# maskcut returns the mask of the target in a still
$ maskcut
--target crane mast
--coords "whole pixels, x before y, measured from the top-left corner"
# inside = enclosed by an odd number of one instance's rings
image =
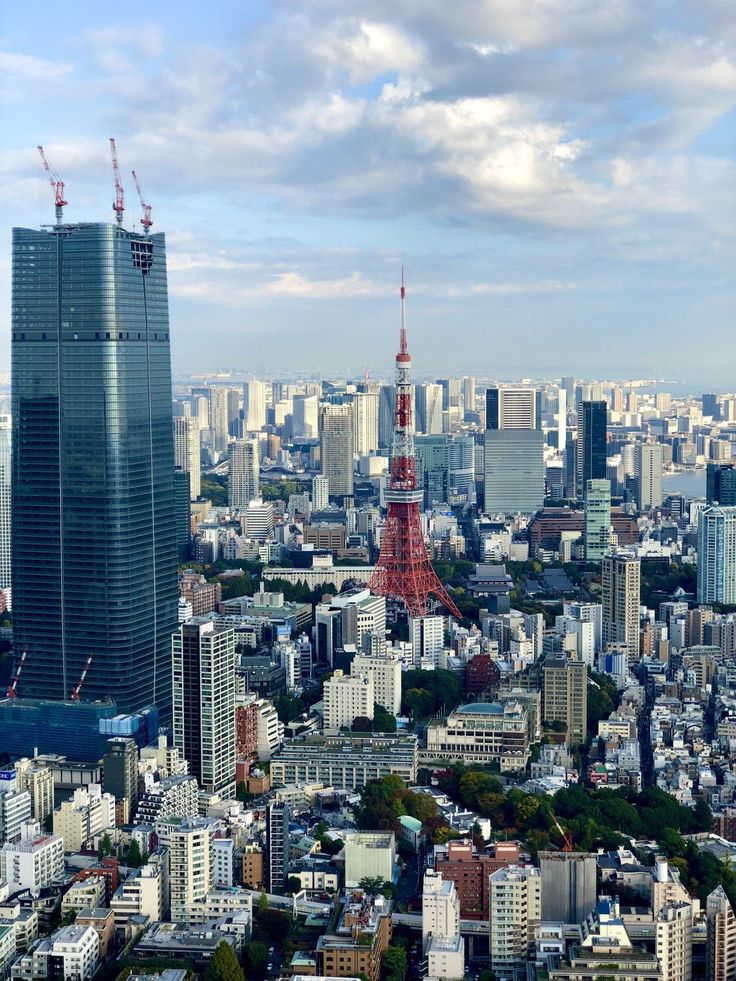
[[[153,223],[151,216],[151,205],[146,203],[135,171],[133,169],[132,175],[143,213],[143,218],[141,219],[141,223],[144,229],[144,234],[148,234],[149,230]]]
[[[56,224],[61,226],[63,218],[63,207],[67,205],[68,201],[64,199],[64,183],[60,178],[57,172],[50,165],[44,151],[43,146],[39,145],[37,147],[54,196]]]
[[[114,138],[110,138],[110,143],[114,181],[115,193],[115,200],[112,206],[115,212],[118,225],[122,227],[124,208],[124,190],[121,182],[115,140]]]

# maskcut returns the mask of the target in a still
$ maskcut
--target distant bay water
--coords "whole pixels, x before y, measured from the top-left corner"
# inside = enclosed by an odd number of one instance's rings
[[[686,470],[681,472],[664,475],[662,479],[663,493],[665,497],[670,494],[680,493],[687,499],[704,498],[706,493],[706,469]]]

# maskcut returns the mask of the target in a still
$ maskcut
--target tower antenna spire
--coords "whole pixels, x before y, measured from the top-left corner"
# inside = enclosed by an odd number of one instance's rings
[[[408,353],[407,345],[406,322],[406,291],[404,279],[404,268],[402,264],[401,271],[401,286],[400,290],[401,302],[400,340],[400,353],[404,355]]]

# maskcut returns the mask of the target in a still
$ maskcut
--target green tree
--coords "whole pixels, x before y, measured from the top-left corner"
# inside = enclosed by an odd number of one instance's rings
[[[245,975],[233,949],[228,943],[222,941],[215,950],[206,973],[212,981],[245,981]]]
[[[433,797],[426,794],[416,793],[410,793],[406,799],[406,812],[424,824],[430,819],[437,815],[438,809],[436,802]]]
[[[132,868],[139,868],[142,863],[142,857],[139,845],[137,839],[133,838],[130,844],[128,854],[128,866]],[[103,841],[103,852],[104,850],[104,839]],[[105,854],[109,854],[109,852],[105,852]]]
[[[102,838],[101,849],[103,857],[107,857],[113,855],[113,848],[111,840],[109,835],[106,831]]]
[[[257,941],[251,941],[245,945],[244,954],[244,961],[250,975],[262,975],[265,973],[268,961],[268,950],[265,944]]]
[[[297,876],[289,876],[287,880],[287,892],[291,895],[300,892],[302,888],[301,879]]]
[[[385,949],[381,956],[381,977],[382,981],[405,981],[407,969],[407,959],[406,952],[402,947],[396,946],[392,946]]]
[[[460,832],[448,826],[441,826],[433,832],[433,839],[435,844],[444,844],[449,841],[454,840],[460,837]]]
[[[268,910],[268,902],[267,895],[265,889],[261,889],[261,894],[259,900],[259,908],[260,912]]]
[[[363,877],[358,883],[359,888],[363,890],[367,894],[373,896],[377,896],[382,893],[384,886],[384,880],[380,877]]]
[[[372,721],[368,717],[362,716],[356,716],[353,721],[351,728],[353,732],[362,733],[370,733],[373,729]]]
[[[396,718],[382,706],[375,702],[374,708],[373,731],[379,733],[383,732],[390,733],[396,732]]]

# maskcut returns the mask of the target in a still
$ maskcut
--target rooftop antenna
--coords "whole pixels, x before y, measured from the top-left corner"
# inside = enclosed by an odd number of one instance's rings
[[[406,291],[404,281],[404,268],[402,264],[401,271],[401,287],[400,291],[401,301],[401,314],[400,337],[400,354],[405,355],[408,353],[407,348],[406,322],[405,307]]]
[[[112,206],[116,214],[116,218],[118,226],[122,227],[124,207],[124,190],[120,178],[120,173],[118,164],[116,146],[114,137],[109,139],[110,144],[113,170],[115,193],[115,201]]]
[[[146,203],[138,180],[135,172],[133,169],[132,174],[133,178],[143,212],[143,218],[141,219],[141,223],[144,229],[144,234],[148,234],[149,230],[153,223],[151,216],[151,205]]]
[[[51,187],[54,194],[56,220],[56,224],[61,226],[63,217],[63,207],[68,204],[64,197],[64,183],[60,178],[57,172],[51,168],[42,146],[38,145],[38,150]]]

